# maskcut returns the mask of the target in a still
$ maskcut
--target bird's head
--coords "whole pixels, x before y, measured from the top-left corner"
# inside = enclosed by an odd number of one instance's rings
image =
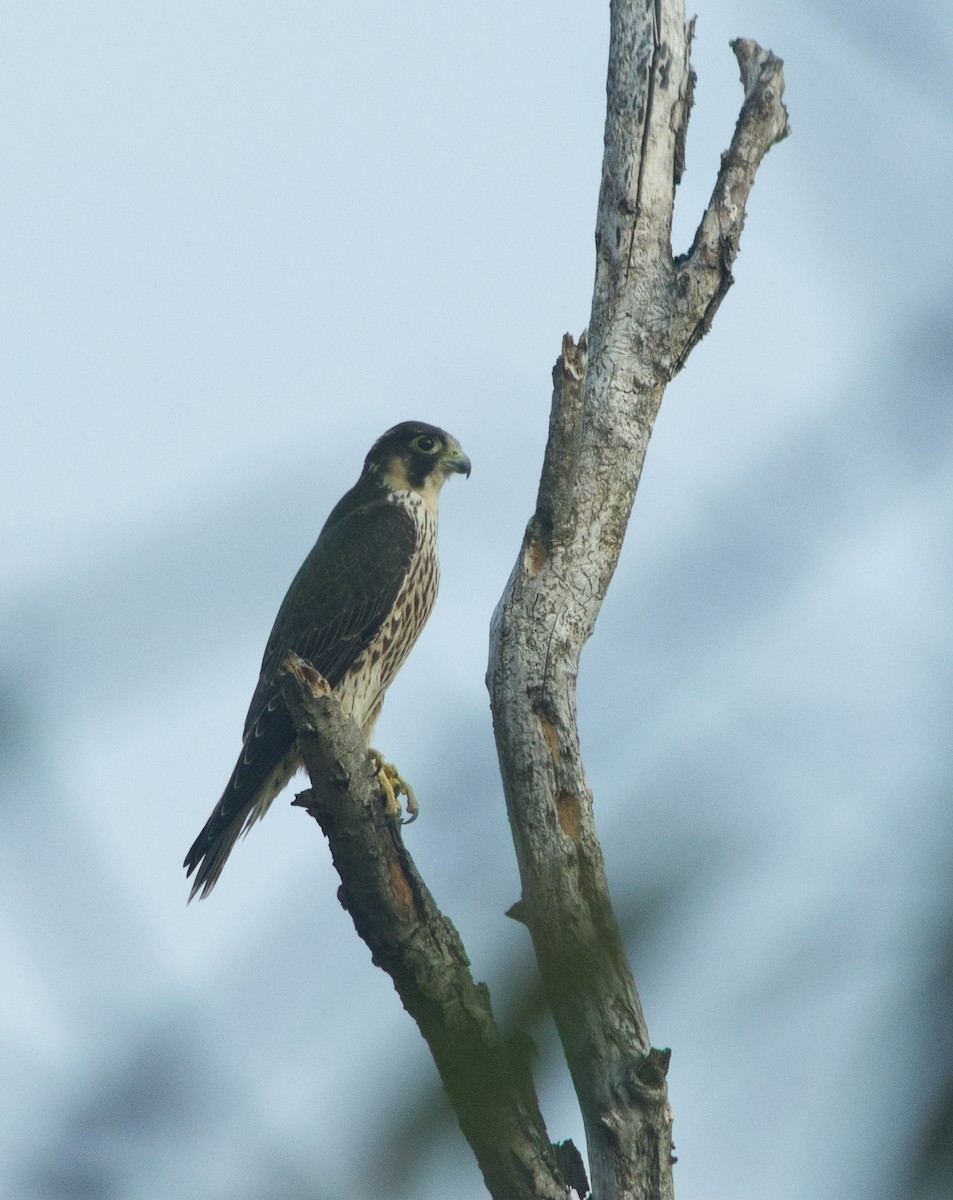
[[[391,490],[412,490],[421,493],[425,498],[434,500],[444,482],[453,473],[470,474],[472,464],[457,440],[441,428],[421,422],[402,422],[388,431],[374,443],[365,460],[364,470],[378,476]]]

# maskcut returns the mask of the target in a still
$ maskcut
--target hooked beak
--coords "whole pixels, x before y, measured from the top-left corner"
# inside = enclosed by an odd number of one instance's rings
[[[448,473],[460,473],[469,478],[471,471],[471,461],[459,445],[455,443],[447,448],[441,460],[444,470]]]

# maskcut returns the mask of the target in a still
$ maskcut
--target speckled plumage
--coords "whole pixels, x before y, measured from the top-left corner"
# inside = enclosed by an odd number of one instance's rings
[[[358,482],[335,506],[281,605],[264,653],[259,681],[246,717],[243,749],[225,791],[185,859],[188,876],[196,874],[190,897],[210,893],[238,836],[262,816],[301,763],[293,726],[281,694],[276,671],[291,650],[313,663],[369,739],[389,686],[423,628],[435,601],[439,580],[437,548],[437,495],[450,473],[469,473],[470,464],[456,441],[441,429],[418,422],[406,422],[388,431],[371,447]]]

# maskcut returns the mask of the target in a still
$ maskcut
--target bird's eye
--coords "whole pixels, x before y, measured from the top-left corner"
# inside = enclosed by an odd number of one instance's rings
[[[415,450],[430,455],[436,452],[438,448],[438,442],[432,435],[422,434],[413,439],[410,446]]]

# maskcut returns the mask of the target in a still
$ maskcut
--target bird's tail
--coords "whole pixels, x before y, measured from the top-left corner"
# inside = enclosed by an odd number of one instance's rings
[[[249,756],[248,742],[221,798],[187,854],[183,864],[189,877],[195,875],[189,898],[189,903],[198,893],[203,900],[211,892],[238,838],[266,813],[273,800],[300,766],[300,757],[292,732],[289,745],[287,739],[282,748],[284,753]]]
[[[242,804],[236,808],[231,779],[225,792],[190,849],[183,863],[188,877],[195,876],[189,896],[189,903],[198,894],[203,899],[211,892],[220,875],[230,853],[242,831],[248,827],[260,813],[253,816],[250,805]]]

